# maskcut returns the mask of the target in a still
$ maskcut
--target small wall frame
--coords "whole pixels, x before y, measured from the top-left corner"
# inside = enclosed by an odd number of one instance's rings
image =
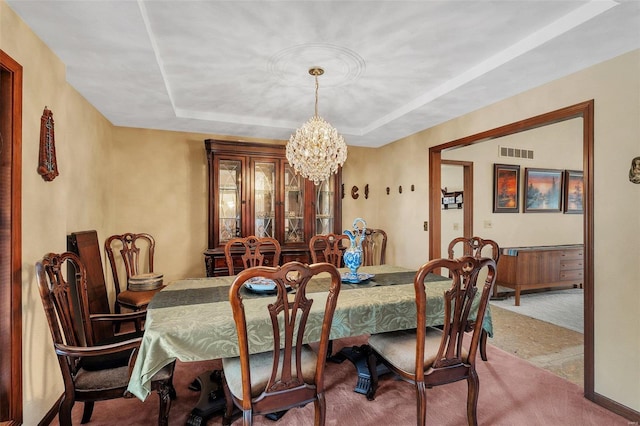
[[[518,213],[520,201],[520,165],[494,164],[493,189],[493,213]]]
[[[564,213],[571,214],[582,214],[583,212],[584,191],[583,172],[581,171],[569,170],[565,170],[564,174]]]

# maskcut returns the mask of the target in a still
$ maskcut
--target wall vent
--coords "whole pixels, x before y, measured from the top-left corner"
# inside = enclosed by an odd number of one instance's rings
[[[499,157],[510,157],[528,159],[534,159],[534,150],[529,150],[517,148],[511,148],[507,147],[499,146]]]

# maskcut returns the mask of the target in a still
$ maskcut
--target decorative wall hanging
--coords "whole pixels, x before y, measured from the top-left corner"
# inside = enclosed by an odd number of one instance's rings
[[[635,184],[640,184],[640,157],[635,157],[632,161],[631,163],[631,167],[629,171],[629,181]]]
[[[584,192],[583,171],[565,170],[564,183],[564,213],[568,213],[583,214],[583,196]]]
[[[58,175],[57,162],[55,148],[54,123],[52,111],[45,106],[41,120],[39,154],[39,159],[37,171],[45,181],[51,181]]]
[[[364,188],[364,195],[365,199],[368,199],[369,191],[369,186],[367,183]]]
[[[355,199],[359,198],[359,193],[358,195],[359,188],[357,186],[353,186],[351,190],[351,195],[353,199]]]
[[[524,212],[560,212],[562,208],[563,186],[563,170],[525,168],[525,187]]]
[[[494,164],[493,189],[493,213],[519,213],[520,184],[519,183],[520,165]]]

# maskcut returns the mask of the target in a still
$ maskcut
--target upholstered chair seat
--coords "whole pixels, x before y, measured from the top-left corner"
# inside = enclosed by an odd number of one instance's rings
[[[251,391],[251,396],[256,397],[263,392],[272,373],[273,355],[271,351],[258,354],[252,355],[250,359]],[[242,398],[242,381],[240,357],[226,358],[222,360],[226,379],[231,393],[238,398]],[[307,384],[314,383],[315,379],[317,356],[315,352],[307,345],[303,345],[301,353],[302,371],[304,380]],[[276,377],[276,381],[280,381],[281,367]],[[284,359],[284,351],[280,350],[280,360]]]
[[[369,339],[369,346],[373,349],[381,356],[388,360],[395,368],[410,374],[414,373],[416,364],[415,360],[416,330],[412,329],[372,335]],[[427,327],[425,336],[424,367],[425,370],[429,368],[434,364],[442,338],[442,330],[431,327]],[[466,348],[462,348],[462,361],[465,362],[468,355]]]

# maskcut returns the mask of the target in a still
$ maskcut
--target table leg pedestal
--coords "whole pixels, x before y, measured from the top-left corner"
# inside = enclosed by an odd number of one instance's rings
[[[192,410],[187,421],[187,426],[204,426],[207,422],[216,412],[224,410],[226,405],[222,384],[221,370],[214,370],[202,373],[197,377],[190,387],[191,390],[200,390],[200,397],[197,405]]]
[[[369,346],[365,344],[360,346],[354,346],[341,349],[337,354],[330,357],[329,359],[331,362],[340,363],[347,359],[355,366],[358,374],[357,383],[353,391],[367,396],[371,382],[371,375],[368,366],[368,358],[370,351]],[[390,370],[383,364],[378,364],[377,367],[378,376],[388,373]]]

